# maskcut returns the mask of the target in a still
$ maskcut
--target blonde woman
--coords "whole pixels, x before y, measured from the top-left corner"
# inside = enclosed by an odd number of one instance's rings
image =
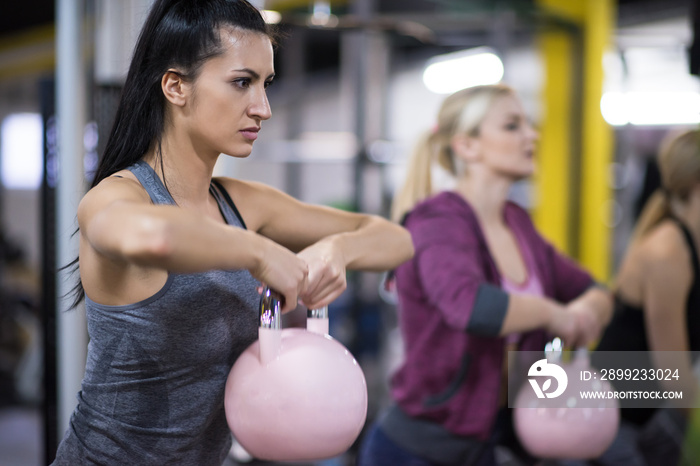
[[[534,156],[538,135],[530,124],[514,91],[503,84],[465,89],[446,98],[439,111],[436,128],[418,142],[404,186],[395,199],[394,216],[411,232],[415,248],[415,257],[395,270],[399,304],[399,319],[405,357],[391,381],[392,405],[370,430],[362,446],[359,465],[495,464],[494,445],[507,442],[509,421],[502,399],[504,359],[507,347],[540,351],[553,334],[561,337],[569,346],[585,345],[597,338],[613,307],[610,295],[595,284],[590,275],[557,251],[537,233],[526,211],[506,199],[513,183],[531,176],[535,169]],[[435,194],[430,186],[431,167],[435,161],[456,177],[456,189]]]
[[[691,351],[700,351],[700,268],[697,250],[700,239],[700,131],[692,130],[675,135],[663,146],[658,159],[662,184],[645,205],[617,276],[615,290],[615,313],[598,346],[597,351],[618,351],[653,352],[647,362],[650,367],[678,369],[679,381],[691,383],[682,385],[685,400],[693,399],[697,391],[691,367]],[[677,464],[680,457],[685,418],[683,410],[659,410],[651,403],[647,408],[635,407],[626,409],[622,400],[622,428],[617,440],[601,460],[608,464],[656,464],[659,460],[666,464]],[[616,384],[618,390],[627,388],[619,380]]]

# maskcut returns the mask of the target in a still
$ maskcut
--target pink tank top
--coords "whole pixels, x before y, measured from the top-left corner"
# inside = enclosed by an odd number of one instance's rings
[[[528,244],[520,239],[516,235],[516,239],[522,256],[526,266],[527,276],[523,283],[517,283],[502,275],[501,280],[501,285],[504,291],[510,294],[526,294],[540,296],[544,296],[544,292],[542,283],[537,273],[532,252]],[[520,338],[520,334],[514,333],[506,336],[506,342],[510,345],[517,345]]]

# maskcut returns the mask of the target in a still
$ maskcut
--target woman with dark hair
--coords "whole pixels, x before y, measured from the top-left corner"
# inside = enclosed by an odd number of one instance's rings
[[[298,300],[311,309],[326,305],[345,290],[345,269],[385,270],[412,257],[412,243],[407,231],[381,218],[304,204],[263,184],[211,176],[218,156],[248,157],[263,122],[272,116],[265,91],[274,76],[272,38],[259,12],[245,0],[156,0],[139,37],[113,128],[93,184],[77,209],[80,236],[78,300],[85,298],[90,340],[86,370],[77,406],[56,456],[55,465],[100,464],[221,465],[231,444],[224,411],[224,387],[229,370],[240,353],[257,338],[258,287],[264,283],[284,296],[283,312],[296,308]]]

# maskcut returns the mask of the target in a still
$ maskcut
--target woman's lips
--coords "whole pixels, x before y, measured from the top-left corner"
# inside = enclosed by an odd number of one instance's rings
[[[244,138],[253,141],[257,139],[259,129],[255,128],[247,128],[240,131]]]

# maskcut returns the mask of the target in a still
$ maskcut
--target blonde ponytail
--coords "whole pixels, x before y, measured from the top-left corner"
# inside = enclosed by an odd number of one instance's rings
[[[404,215],[414,207],[419,202],[425,199],[432,194],[432,174],[433,152],[433,132],[427,132],[420,137],[409,160],[406,177],[403,185],[393,199],[391,215],[392,220],[396,222],[400,222]]]
[[[419,202],[433,194],[432,177],[432,167],[435,162],[453,176],[459,176],[463,166],[452,154],[451,142],[454,135],[460,133],[474,135],[478,134],[479,126],[495,100],[504,96],[515,95],[510,87],[501,84],[470,87],[456,92],[444,100],[438,113],[436,126],[434,130],[423,135],[418,142],[409,161],[405,182],[393,199],[391,219],[397,222]]]
[[[663,220],[671,215],[671,209],[669,197],[663,188],[659,188],[653,193],[647,201],[641,213],[638,221],[635,227],[632,237],[632,241],[636,241],[642,237],[657,225]]]
[[[661,173],[662,185],[648,200],[640,216],[632,236],[633,241],[640,239],[663,220],[673,215],[672,201],[686,202],[692,190],[700,180],[700,130],[689,130],[669,137],[662,144],[658,159],[659,169]]]

